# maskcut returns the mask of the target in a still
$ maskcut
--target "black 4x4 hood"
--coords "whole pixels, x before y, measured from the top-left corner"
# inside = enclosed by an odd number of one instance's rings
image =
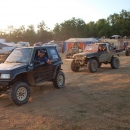
[[[27,67],[28,63],[1,63],[0,66],[0,70],[3,70],[1,71],[6,70],[14,70],[14,69]]]

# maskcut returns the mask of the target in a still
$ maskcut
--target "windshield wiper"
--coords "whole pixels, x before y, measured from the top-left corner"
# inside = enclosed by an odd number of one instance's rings
[[[9,61],[4,61],[10,63],[12,62]]]
[[[17,61],[7,61],[5,62],[12,63],[23,63],[25,62]]]
[[[19,61],[15,61],[15,63],[25,63],[23,62]]]

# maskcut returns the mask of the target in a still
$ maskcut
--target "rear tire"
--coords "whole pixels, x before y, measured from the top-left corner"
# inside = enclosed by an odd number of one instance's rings
[[[120,63],[119,58],[115,57],[112,57],[111,62],[111,66],[114,70],[115,69],[119,68]]]
[[[71,65],[71,70],[74,72],[78,72],[80,67],[76,66],[74,62],[74,60],[72,60]]]
[[[53,81],[53,83],[54,87],[59,89],[64,87],[65,80],[65,76],[63,72],[61,71],[57,71],[56,75]]]
[[[10,90],[10,95],[13,102],[17,105],[21,105],[26,103],[27,102],[28,102],[30,95],[30,88],[27,83],[23,82],[18,82],[14,84],[13,84]]]
[[[87,68],[88,66],[88,71],[92,73],[96,72],[98,68],[98,62],[94,59],[90,59],[88,62]]]

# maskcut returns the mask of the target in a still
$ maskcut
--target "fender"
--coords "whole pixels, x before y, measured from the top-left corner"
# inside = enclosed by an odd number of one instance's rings
[[[61,68],[61,64],[58,64],[55,68],[52,79],[54,79],[56,75],[57,70],[63,70]]]
[[[15,79],[17,75],[24,73],[28,72],[27,71],[27,69],[26,68],[22,68],[20,69],[12,70],[11,79]]]

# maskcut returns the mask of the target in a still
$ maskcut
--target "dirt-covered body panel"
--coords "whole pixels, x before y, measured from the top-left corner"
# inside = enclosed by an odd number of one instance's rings
[[[94,63],[99,65],[98,66],[103,63],[105,64],[110,63],[111,63],[112,56],[113,57],[114,57],[116,53],[115,52],[112,47],[109,43],[94,43],[96,44],[91,44],[87,45],[84,51],[84,52],[76,54],[73,55],[73,68],[74,66],[76,67],[80,67],[78,68],[85,66],[87,66],[89,62],[91,59],[95,59],[96,60],[90,63]],[[71,69],[74,70],[74,68]],[[96,62],[98,63],[95,63]]]

